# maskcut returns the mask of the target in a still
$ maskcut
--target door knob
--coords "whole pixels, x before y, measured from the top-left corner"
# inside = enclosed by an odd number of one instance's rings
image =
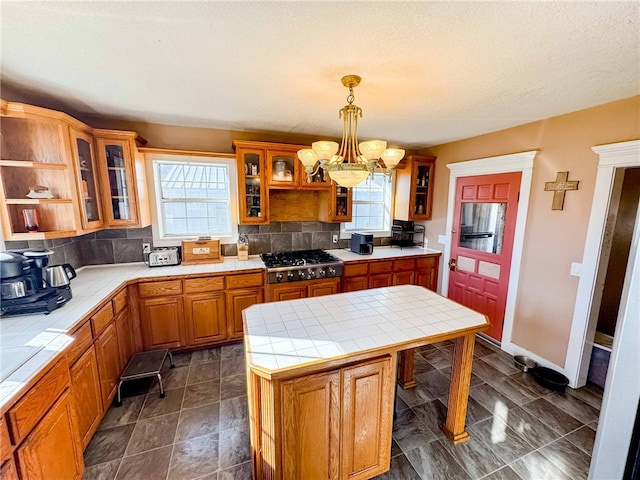
[[[457,260],[453,258],[451,259],[450,259],[448,264],[449,266],[450,271],[455,271],[457,266]]]

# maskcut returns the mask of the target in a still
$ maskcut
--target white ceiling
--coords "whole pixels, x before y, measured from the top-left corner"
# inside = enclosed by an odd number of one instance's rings
[[[1,79],[4,85],[61,100],[73,112],[166,124],[254,131],[264,130],[312,134],[317,137],[341,135],[342,125],[336,113],[346,103],[347,89],[340,84],[341,75],[356,73],[364,78],[355,91],[356,104],[365,112],[359,128],[361,139],[384,138],[394,144],[415,148],[448,142],[640,94],[640,1],[612,2],[306,2],[237,1],[15,2],[1,1]]]

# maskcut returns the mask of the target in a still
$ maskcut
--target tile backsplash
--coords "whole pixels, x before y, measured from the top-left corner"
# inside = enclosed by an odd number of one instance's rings
[[[150,226],[143,228],[119,229],[102,230],[82,236],[47,240],[11,241],[4,242],[6,249],[43,248],[51,249],[54,253],[50,259],[50,264],[70,263],[74,268],[90,265],[138,262],[142,261],[142,243],[152,243],[152,230]],[[274,222],[267,225],[254,226],[248,225],[238,225],[239,234],[246,234],[249,240],[249,254],[253,255],[263,253],[313,249],[349,248],[349,240],[341,240],[336,244],[332,243],[332,236],[340,232],[340,224],[332,224],[320,222]],[[222,244],[222,255],[229,256],[237,255],[237,244]],[[390,238],[374,238],[374,246],[389,245]]]

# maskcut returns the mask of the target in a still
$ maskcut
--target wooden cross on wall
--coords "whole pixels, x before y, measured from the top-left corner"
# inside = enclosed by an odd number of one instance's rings
[[[566,191],[569,190],[578,190],[578,185],[579,181],[568,181],[568,172],[557,172],[556,181],[554,182],[545,182],[545,191],[553,191],[554,193],[552,204],[552,210],[562,210]]]

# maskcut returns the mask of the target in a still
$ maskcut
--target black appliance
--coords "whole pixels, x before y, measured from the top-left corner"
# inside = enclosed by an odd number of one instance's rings
[[[324,251],[319,249],[309,250],[275,253],[264,253],[260,255],[262,260],[267,268],[267,283],[280,283],[336,277],[341,277],[343,265],[340,260]]]
[[[0,252],[0,287],[1,293],[0,316],[10,316],[43,313],[47,314],[63,305],[73,297],[69,285],[52,286],[47,284],[44,278],[44,271],[47,266],[49,256],[54,253],[50,251],[28,250],[15,250],[17,251]]]
[[[363,255],[368,255],[373,253],[373,234],[367,233],[353,233],[351,237],[350,246],[352,252]]]
[[[398,220],[394,219],[392,226],[391,246],[410,247],[419,246],[424,247],[425,237],[425,226],[418,224],[414,224],[414,221]],[[421,240],[417,241],[415,235],[421,236]]]

